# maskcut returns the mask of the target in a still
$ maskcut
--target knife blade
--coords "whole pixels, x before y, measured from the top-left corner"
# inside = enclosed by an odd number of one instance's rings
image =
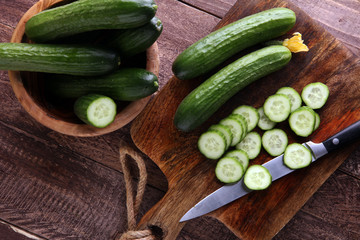
[[[188,211],[185,214],[181,219],[180,222],[188,221],[211,212],[243,196],[244,196],[252,191],[247,188],[242,179],[240,181],[234,184],[224,186],[215,191],[203,199]],[[359,120],[321,143],[314,143],[310,141],[302,144],[312,151],[312,160],[313,162],[330,152],[356,140],[360,137],[360,120]],[[296,171],[285,166],[283,162],[283,154],[263,164],[263,166],[267,168],[272,176],[272,181],[274,181],[294,171]]]

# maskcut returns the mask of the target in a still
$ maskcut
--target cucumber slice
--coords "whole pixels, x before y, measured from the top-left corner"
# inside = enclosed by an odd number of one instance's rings
[[[304,106],[296,110],[292,113],[291,114],[289,118],[289,122],[290,128],[294,131],[296,135],[303,137],[306,137],[310,135],[314,130],[316,119],[315,113],[311,108]]]
[[[234,146],[238,143],[240,142],[242,134],[243,134],[243,129],[242,125],[240,121],[232,117],[228,117],[220,121],[220,124],[225,126],[229,127],[232,133],[233,137],[230,146]]]
[[[248,155],[245,151],[237,149],[230,151],[225,154],[225,157],[232,157],[237,159],[242,165],[244,170],[246,170],[249,164],[249,159]]]
[[[113,122],[115,118],[117,110],[116,103],[110,98],[106,96],[97,94],[91,94],[80,97],[76,100],[74,104],[74,112],[77,117],[85,123],[98,128],[103,128],[107,126]]]
[[[304,146],[298,143],[289,144],[285,151],[283,160],[285,165],[291,169],[298,169],[306,167],[312,162],[312,155],[310,150]]]
[[[264,131],[269,130],[274,128],[276,124],[277,123],[272,121],[265,115],[263,107],[260,107],[258,110],[259,116],[260,116],[258,124],[258,127]]]
[[[237,107],[233,112],[234,114],[238,114],[242,115],[246,119],[248,127],[248,132],[250,132],[256,127],[259,120],[259,114],[257,111],[257,109],[251,106],[245,105],[244,105]]]
[[[256,132],[251,132],[246,135],[246,136],[241,142],[236,145],[236,149],[239,149],[245,151],[248,155],[249,159],[253,159],[257,157],[259,154],[261,150],[261,139],[260,135]]]
[[[281,122],[287,119],[289,115],[291,112],[291,104],[290,100],[286,95],[282,94],[275,94],[267,98],[264,104],[264,112],[265,114],[271,121],[276,122]]]
[[[305,104],[309,107],[313,109],[319,109],[324,106],[327,100],[329,95],[329,91],[328,87],[324,84],[320,82],[314,82],[316,83],[311,83],[305,86],[302,91],[301,96]]]
[[[243,132],[241,136],[240,141],[245,137],[248,132],[248,125],[246,120],[244,116],[239,114],[235,114],[233,113],[228,116],[230,118],[234,118],[238,120],[241,124],[242,126]]]
[[[252,190],[263,190],[267,188],[271,185],[272,181],[272,177],[269,171],[264,167],[260,165],[253,165],[249,167],[244,176],[244,183],[246,187]]]
[[[220,131],[214,130],[209,130],[201,135],[198,141],[198,147],[200,151],[203,155],[209,159],[219,159],[224,153],[226,149],[226,140],[224,134],[223,135]]]
[[[218,162],[216,166],[215,171],[216,176],[221,182],[226,183],[232,183],[236,182],[240,180],[244,174],[244,170],[242,165],[241,164],[236,158],[230,157],[222,157]]]
[[[290,100],[291,104],[291,113],[300,107],[301,107],[302,101],[302,99],[300,95],[294,88],[288,87],[282,87],[276,92],[279,94],[283,94],[287,96]]]
[[[265,132],[262,137],[262,144],[265,150],[272,156],[278,156],[282,154],[285,150],[288,144],[288,138],[286,134],[283,130],[279,129],[273,129]]]
[[[222,132],[225,137],[226,143],[226,149],[229,148],[232,141],[233,135],[230,128],[227,126],[225,126],[220,124],[216,124],[211,126],[210,126],[209,130],[216,130]]]
[[[317,130],[320,124],[321,119],[320,118],[319,114],[315,112],[314,111],[315,117],[315,121],[314,130],[313,131]]]

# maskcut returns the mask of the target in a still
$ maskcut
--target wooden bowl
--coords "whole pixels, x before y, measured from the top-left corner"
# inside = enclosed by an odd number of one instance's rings
[[[43,125],[55,131],[69,135],[82,137],[97,136],[112,132],[121,128],[133,120],[143,109],[150,99],[151,96],[129,103],[121,103],[118,107],[118,112],[114,122],[105,128],[96,128],[83,123],[73,114],[72,109],[62,109],[50,102],[45,96],[43,89],[43,82],[41,78],[41,74],[36,73],[13,71],[9,71],[9,77],[14,92],[21,104],[30,115],[37,121]],[[25,32],[25,23],[34,15],[54,5],[71,2],[67,0],[40,0],[27,11],[21,19],[16,28],[12,36],[11,42],[17,43],[24,42],[30,42],[26,39]],[[155,42],[146,52],[142,57],[143,67],[152,72],[158,76],[159,72],[159,54],[157,45]]]

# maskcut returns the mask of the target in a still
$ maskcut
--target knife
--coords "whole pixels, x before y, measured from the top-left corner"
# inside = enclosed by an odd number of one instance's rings
[[[243,180],[241,180],[234,184],[223,186],[203,199],[193,207],[181,218],[180,222],[188,221],[213,211],[245,195],[251,192],[244,184]],[[310,141],[302,144],[311,150],[312,154],[312,160],[313,162],[330,152],[339,148],[360,138],[360,120],[359,120],[321,143],[314,143]],[[272,176],[272,182],[294,171],[283,164],[283,155],[276,157],[262,165],[267,168]]]

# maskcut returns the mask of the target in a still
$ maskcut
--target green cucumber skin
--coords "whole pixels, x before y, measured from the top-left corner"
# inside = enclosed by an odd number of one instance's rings
[[[45,10],[32,17],[25,25],[25,33],[30,39],[36,42],[44,42],[84,32],[103,29],[124,29],[138,27],[147,23],[156,14],[157,6],[153,0],[79,0],[68,4],[54,8]]]
[[[118,30],[112,37],[112,41],[105,43],[109,46],[115,48],[119,53],[121,57],[125,56],[130,57],[142,52],[143,52],[153,44],[158,38],[162,32],[163,28],[163,24],[162,24],[161,20],[156,17],[153,17],[150,22],[145,25],[138,28],[122,30]]]
[[[180,54],[173,63],[172,69],[175,76],[180,79],[185,80],[194,78],[204,74],[210,71],[235,54],[246,48],[272,39],[280,36],[287,32],[294,26],[296,19],[295,13],[291,10],[286,8],[273,8],[244,18],[239,20],[211,33],[202,39],[192,45]]]
[[[124,68],[107,75],[96,77],[78,77],[62,75],[50,75],[46,76],[46,91],[51,95],[62,98],[77,98],[81,96],[93,93],[96,93],[108,96],[115,100],[126,101],[134,101],[149,96],[158,90],[158,79],[156,75],[144,69],[138,68]]]
[[[92,76],[105,74],[117,69],[120,63],[120,59],[116,51],[104,48],[96,47],[73,45],[43,44],[13,43],[0,43],[0,69],[3,70],[24,71],[39,72],[53,73],[74,75],[87,76]]]
[[[230,98],[237,93],[237,92],[256,80],[282,68],[290,61],[292,54],[286,47],[280,46],[269,46],[256,51],[244,56],[221,70],[212,76],[191,92],[180,104],[175,114],[174,123],[177,128],[182,131],[188,132],[198,127],[210,117],[214,113]]]
[[[95,123],[90,120],[89,121],[88,110],[89,106],[95,101],[101,98],[108,97],[103,95],[97,94],[88,94],[90,95],[86,95],[82,96],[75,101],[74,106],[74,112],[77,117],[82,121],[87,124],[95,127],[99,127],[102,128],[107,126],[108,125],[101,126],[99,126]],[[112,121],[107,124],[111,124]]]

